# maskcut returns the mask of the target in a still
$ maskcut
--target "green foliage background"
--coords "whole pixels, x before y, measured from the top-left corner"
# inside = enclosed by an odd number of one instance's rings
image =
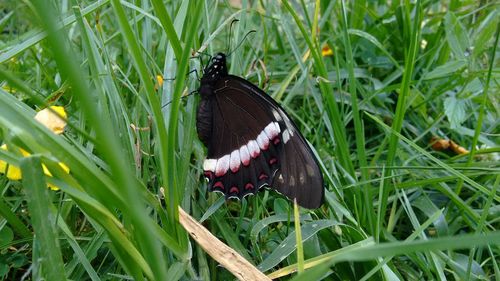
[[[494,1],[263,1],[167,1],[155,0],[117,1],[0,1],[0,139],[10,150],[0,150],[0,160],[22,168],[22,182],[0,177],[0,278],[7,280],[125,280],[230,280],[236,278],[205,254],[178,224],[178,205],[191,214],[213,233],[265,273],[286,280],[499,280],[500,210],[499,124],[499,4]],[[269,189],[236,203],[207,192],[201,168],[205,152],[195,133],[196,95],[181,97],[198,88],[198,77],[210,54],[231,49],[230,73],[249,79],[275,98],[290,114],[319,156],[327,187],[325,204],[318,210],[300,210],[301,240],[297,250],[293,206],[285,199]],[[68,129],[59,137],[32,119],[36,111],[51,105],[63,105],[68,113]],[[432,150],[428,141],[434,136],[452,140],[470,151],[466,154]],[[42,176],[41,162],[51,169],[53,177]],[[320,50],[327,45],[334,55],[325,57]],[[59,191],[47,190],[46,181],[58,185]],[[70,175],[63,172],[57,162],[68,164]],[[24,158],[16,148],[22,148],[32,155]],[[239,19],[231,34],[228,29],[233,19]],[[155,76],[165,77],[160,87]],[[243,41],[249,30],[257,31]]]

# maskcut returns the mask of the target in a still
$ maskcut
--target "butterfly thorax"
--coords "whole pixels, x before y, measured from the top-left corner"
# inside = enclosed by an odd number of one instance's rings
[[[226,55],[222,53],[217,53],[211,60],[211,64],[207,66],[204,70],[203,76],[202,76],[200,85],[199,92],[202,98],[208,97],[214,94],[214,90],[215,83],[223,77],[227,76],[228,74],[226,63]]]
[[[212,105],[216,84],[222,78],[228,75],[226,63],[226,56],[222,53],[218,53],[211,59],[211,63],[204,70],[204,72],[200,82],[199,92],[201,97],[197,112],[197,130],[199,138],[208,148],[209,142],[212,136],[212,128],[213,122],[212,113]]]

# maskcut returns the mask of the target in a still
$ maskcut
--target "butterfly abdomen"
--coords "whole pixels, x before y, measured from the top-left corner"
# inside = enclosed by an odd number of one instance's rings
[[[210,98],[206,98],[202,96],[198,108],[196,120],[197,124],[197,129],[198,137],[207,148],[212,135],[212,119],[213,121],[212,114],[213,116],[212,109],[212,104],[211,106],[212,101]]]
[[[223,77],[228,75],[227,71],[225,54],[220,53],[212,58],[213,63],[207,67],[204,71],[198,91],[201,97],[200,103],[198,107],[197,116],[197,130],[199,138],[207,148],[209,145],[211,137],[212,139],[213,111],[212,104],[215,91],[215,84]]]

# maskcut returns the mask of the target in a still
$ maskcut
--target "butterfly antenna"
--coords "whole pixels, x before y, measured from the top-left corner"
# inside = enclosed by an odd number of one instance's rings
[[[239,22],[239,19],[233,19],[230,25],[228,37],[228,42],[227,47],[228,45],[228,51],[227,49],[226,53],[229,53],[231,49],[231,44],[232,32],[232,28],[234,23]]]
[[[234,53],[242,44],[247,38],[250,34],[256,32],[256,30],[252,30],[248,32],[247,33],[244,37],[238,44],[235,49],[228,53],[227,57],[231,57],[229,56]]]

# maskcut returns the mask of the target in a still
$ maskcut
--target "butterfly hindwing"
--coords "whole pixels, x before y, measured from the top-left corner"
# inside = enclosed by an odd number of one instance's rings
[[[217,91],[212,99],[212,137],[208,144],[208,161],[216,160],[215,167],[212,163],[214,178],[209,180],[209,189],[222,192],[228,197],[236,197],[240,198],[248,194],[255,194],[262,186],[271,184],[273,177],[279,168],[278,162],[279,152],[282,148],[281,143],[276,141],[280,138],[280,128],[273,115],[269,113],[265,105],[259,103],[260,97],[250,96],[233,85],[231,79],[227,80],[223,79],[216,86]]]
[[[296,198],[299,204],[304,207],[312,208],[316,208],[320,206],[324,195],[324,191],[322,174],[315,156],[307,142],[288,115],[276,101],[257,87],[244,79],[230,75],[234,80],[233,84],[237,81],[245,87],[247,93],[253,97],[261,99],[260,104],[264,104],[268,107],[267,111],[272,113],[274,119],[280,124],[281,130],[279,139],[282,143],[280,147],[279,157],[280,167],[275,176],[270,186],[291,199]]]

